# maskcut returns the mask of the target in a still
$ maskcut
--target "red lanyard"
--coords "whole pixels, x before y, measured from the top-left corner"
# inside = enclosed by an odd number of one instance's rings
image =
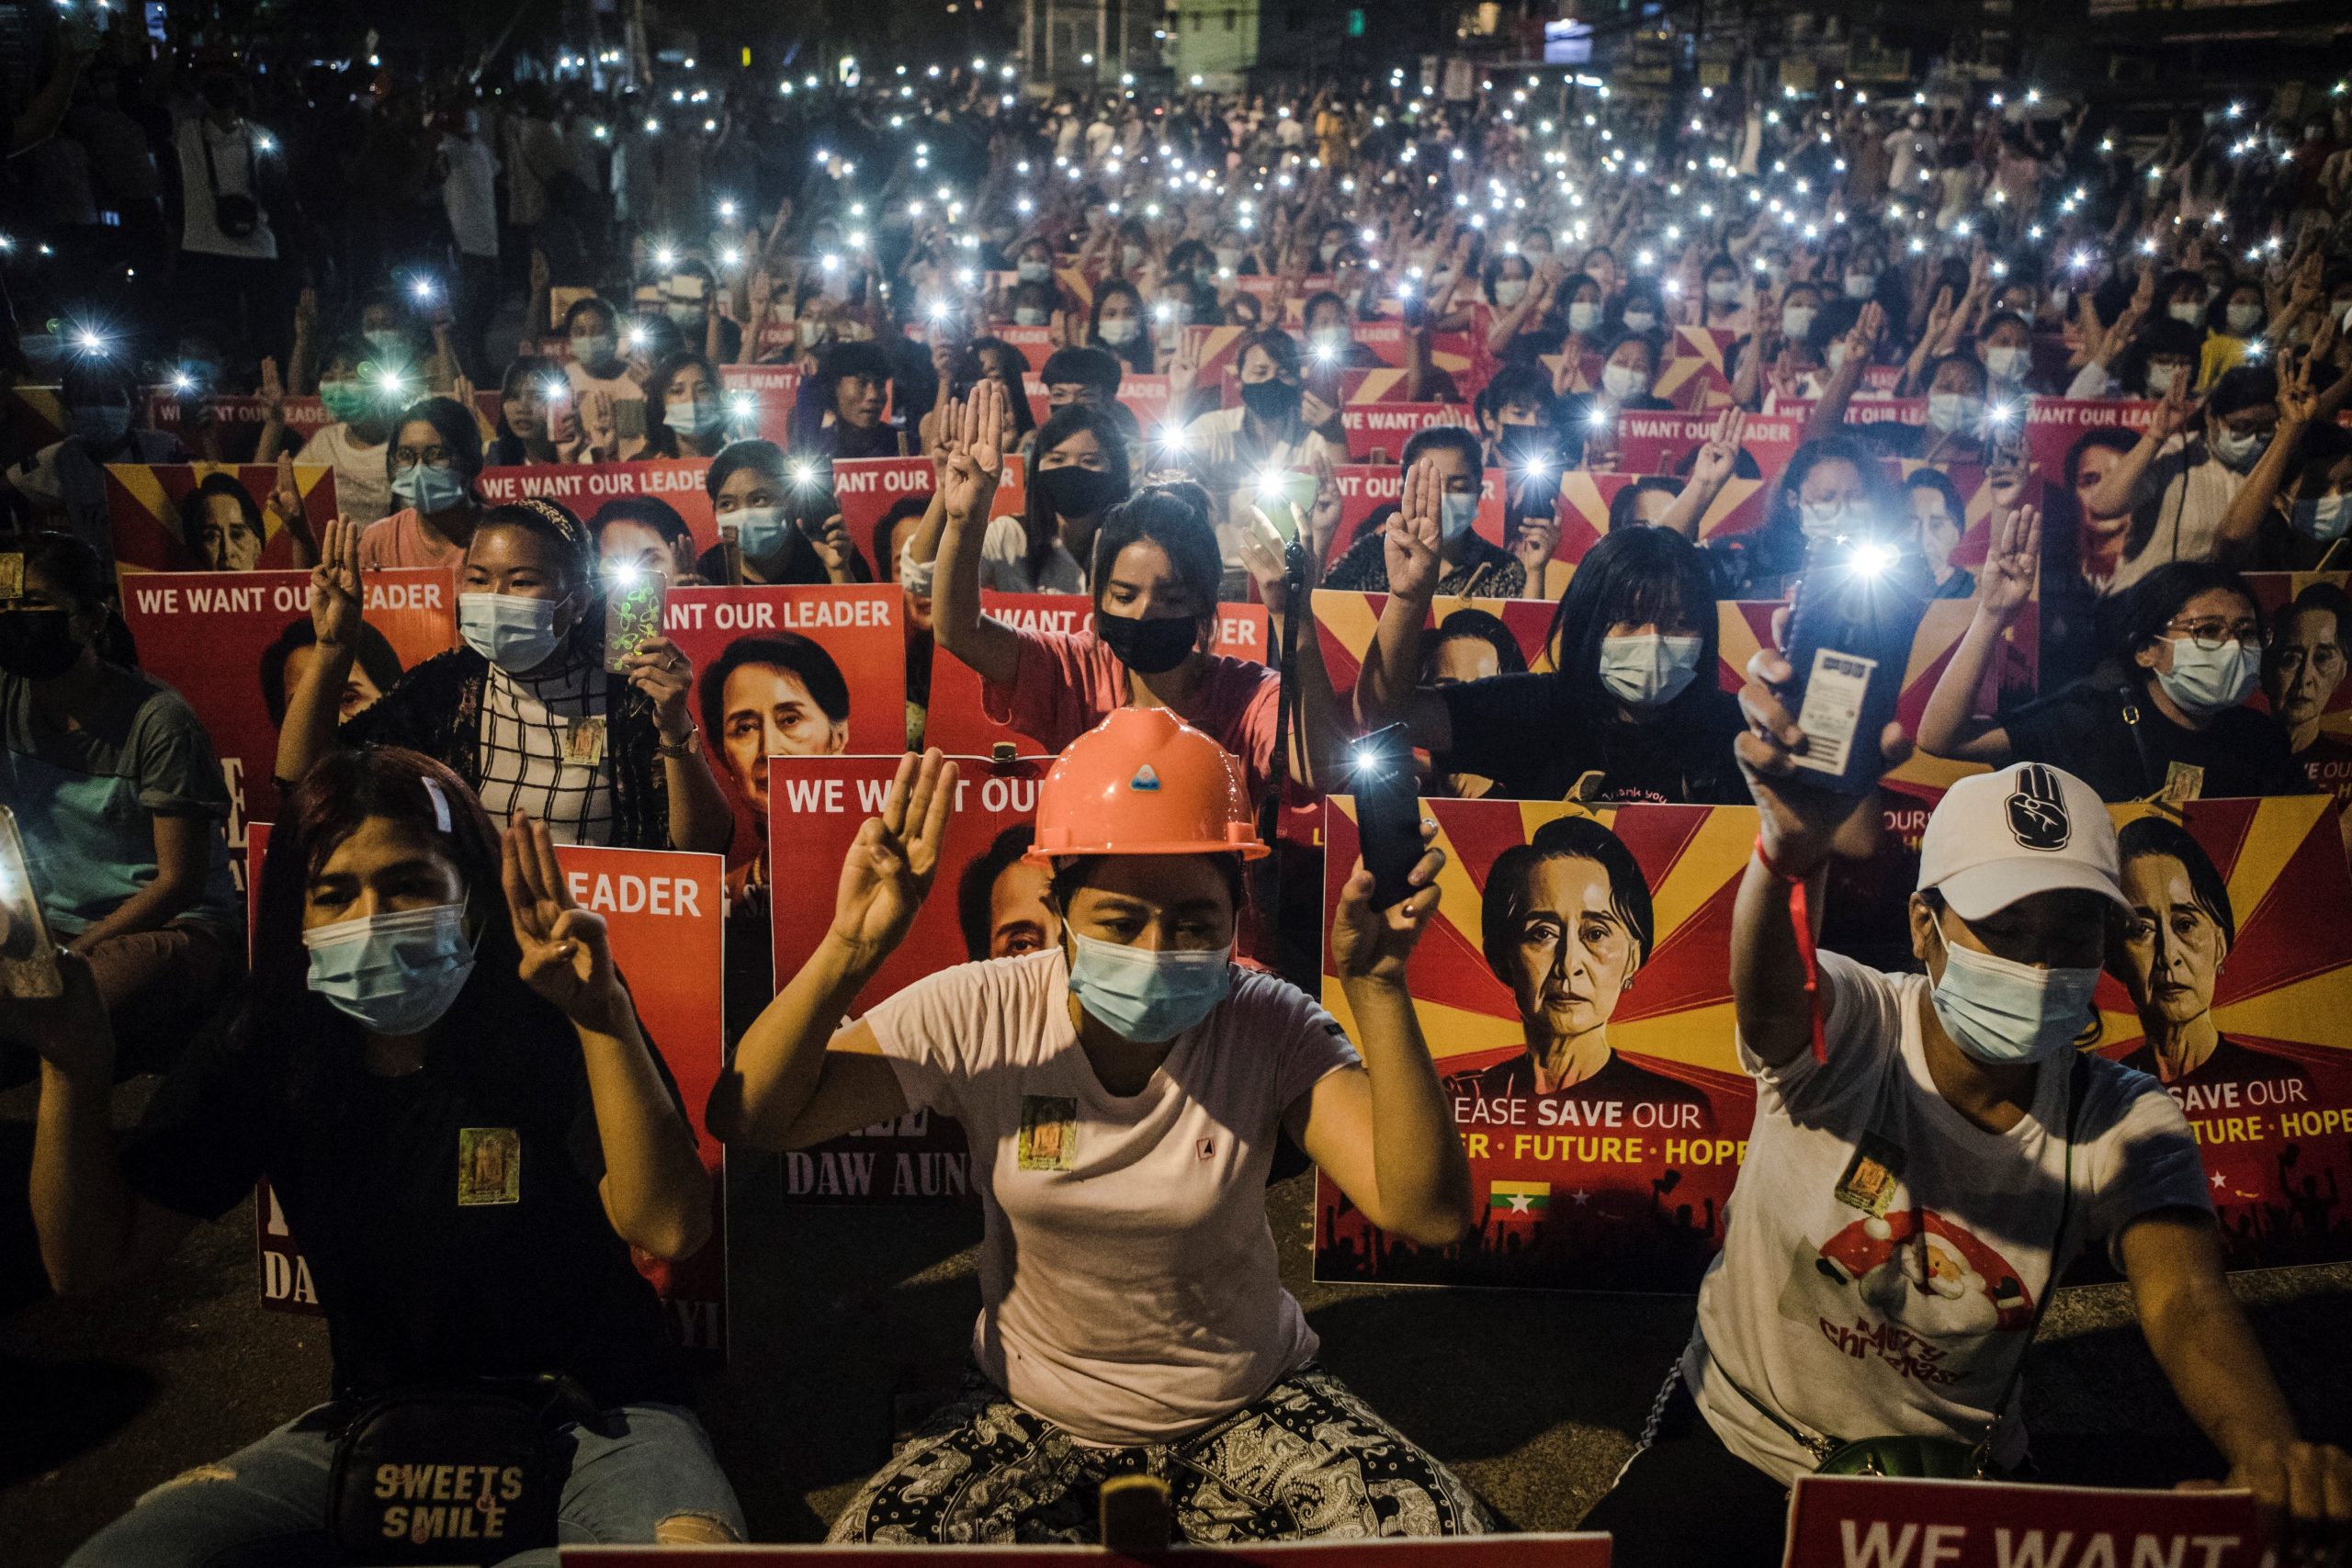
[[[1759,832],[1753,849],[1758,863],[1771,875],[1787,886],[1790,918],[1804,973],[1804,988],[1806,995],[1814,1057],[1816,1062],[1826,1062],[1826,1036],[1819,999],[1819,986],[1815,942],[1809,916],[1808,897],[1809,876],[1793,876],[1781,870],[1770,858]]]

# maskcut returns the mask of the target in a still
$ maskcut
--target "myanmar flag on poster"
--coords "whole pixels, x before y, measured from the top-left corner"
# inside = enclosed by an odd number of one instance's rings
[[[1489,1210],[1508,1214],[1532,1214],[1549,1209],[1550,1184],[1546,1182],[1517,1180],[1496,1180],[1490,1184]]]

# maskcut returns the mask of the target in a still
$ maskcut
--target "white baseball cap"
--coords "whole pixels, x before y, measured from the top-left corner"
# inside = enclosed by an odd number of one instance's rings
[[[1937,889],[1955,913],[1967,921],[1982,919],[2035,893],[2075,888],[2099,894],[2129,910],[2122,892],[2117,835],[2104,801],[2081,779],[2044,762],[2018,762],[1997,772],[1963,778],[1948,791],[1932,812],[1922,838],[1919,890]]]

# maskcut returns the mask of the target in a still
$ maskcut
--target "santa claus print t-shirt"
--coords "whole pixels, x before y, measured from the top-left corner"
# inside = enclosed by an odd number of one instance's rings
[[[1964,1119],[1933,1086],[1919,1031],[1928,984],[1923,976],[1884,974],[1826,952],[1819,955],[1827,1060],[1805,1052],[1776,1068],[1738,1048],[1758,1086],[1756,1114],[1724,1246],[1702,1283],[1697,1329],[1682,1360],[1683,1376],[1713,1429],[1735,1453],[1784,1483],[1815,1467],[1814,1457],[1747,1397],[1807,1436],[1847,1440],[1904,1433],[1977,1441],[1987,1431],[2041,1294],[2079,1246],[2118,1238],[2136,1217],[2163,1208],[2211,1209],[2196,1142],[2181,1111],[2154,1078],[2099,1058],[2088,1059],[2072,1168],[2073,1201],[2059,1238],[2072,1069],[2064,1058],[2042,1066],[2030,1111],[2007,1133],[1991,1133]],[[1993,1450],[2004,1465],[2021,1458],[2025,1438],[2013,1416]]]

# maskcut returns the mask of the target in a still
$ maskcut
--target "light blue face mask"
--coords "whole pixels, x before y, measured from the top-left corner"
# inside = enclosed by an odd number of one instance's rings
[[[2293,525],[2298,533],[2318,543],[2329,543],[2344,536],[2352,525],[2352,491],[2345,494],[2321,497],[2296,503],[2292,513]]]
[[[1950,436],[1972,432],[1983,423],[1985,407],[1984,400],[1968,394],[1953,393],[1931,393],[1928,399],[1926,414],[1928,425],[1937,433]]]
[[[784,548],[787,542],[790,525],[786,521],[781,507],[743,507],[718,519],[722,533],[730,526],[734,529],[739,550],[746,557],[760,560],[773,557]]]
[[[2093,995],[2102,970],[2096,966],[2043,968],[1956,946],[1944,938],[1939,919],[1937,932],[1946,953],[1942,976],[1933,983],[1929,998],[1938,1018],[1955,1044],[1974,1060],[1995,1066],[2022,1065],[2052,1058],[2066,1053],[2091,1021]]]
[[[1229,994],[1231,945],[1213,952],[1151,951],[1086,937],[1072,930],[1075,955],[1069,965],[1069,987],[1087,1012],[1123,1037],[1144,1044],[1168,1041],[1204,1021]]]
[[[2203,717],[2238,705],[2253,692],[2259,675],[2260,653],[2256,649],[2233,641],[2211,651],[2201,648],[2190,637],[2171,638],[2172,670],[2154,672],[2158,682],[2165,695],[2190,716]]]
[[[1481,498],[1475,491],[1461,494],[1448,493],[1443,495],[1440,520],[1442,543],[1451,543],[1471,531],[1475,524]]]
[[[509,674],[525,674],[547,663],[557,652],[560,641],[554,623],[561,602],[488,592],[467,592],[458,595],[458,630],[467,646]]]
[[[400,501],[422,513],[433,516],[460,508],[469,497],[465,479],[456,469],[420,463],[399,468],[393,475],[390,489]]]
[[[122,440],[130,427],[131,413],[128,404],[72,405],[68,412],[73,434],[89,446],[110,447]]]
[[[722,409],[715,400],[697,398],[683,403],[665,404],[663,414],[664,423],[673,430],[691,434],[706,432],[717,428],[722,420]]]
[[[309,954],[309,987],[373,1033],[390,1036],[413,1035],[433,1026],[454,1002],[474,969],[476,943],[466,935],[462,903],[357,918],[306,931],[302,939]]]
[[[396,329],[376,329],[363,332],[363,337],[379,355],[396,361],[406,361],[411,355],[411,344],[406,334]]]
[[[1694,680],[1704,642],[1699,637],[1668,637],[1655,633],[1627,636],[1604,636],[1600,643],[1599,674],[1603,685],[1621,701],[1633,707],[1645,709],[1670,703]]]

